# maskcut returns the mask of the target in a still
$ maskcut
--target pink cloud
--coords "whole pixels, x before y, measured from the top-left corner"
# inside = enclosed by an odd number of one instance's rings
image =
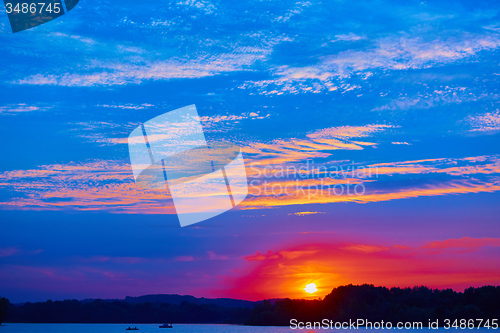
[[[261,254],[258,250],[255,254],[243,257],[248,261],[259,261],[279,259],[294,259],[298,258],[302,256],[310,255],[316,253],[315,249],[311,251],[312,250],[289,251],[285,250],[274,253],[273,251],[269,251],[265,254]]]
[[[489,246],[496,247],[500,247],[500,238],[485,238],[487,237],[479,238],[464,237],[457,239],[448,239],[441,241],[433,241],[423,245],[423,249],[450,249],[455,248],[472,249],[476,249],[482,247]]]
[[[390,248],[383,246],[379,246],[360,244],[349,244],[349,245],[338,247],[341,249],[348,251],[358,252],[365,253],[374,253],[384,251],[388,251]]]
[[[175,261],[182,262],[186,262],[195,261],[196,259],[195,257],[191,256],[178,256],[175,260]]]
[[[0,257],[6,257],[11,256],[19,252],[18,248],[14,247],[11,247],[7,248],[0,248]]]
[[[229,257],[225,255],[221,255],[217,254],[212,251],[207,251],[209,261],[210,260],[228,260],[229,258]]]

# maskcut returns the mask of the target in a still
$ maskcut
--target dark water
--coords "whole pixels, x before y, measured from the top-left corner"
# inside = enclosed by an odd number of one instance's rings
[[[403,329],[343,329],[339,330],[319,329],[314,330],[302,329],[292,329],[288,327],[259,327],[228,325],[208,325],[174,324],[173,328],[166,328],[160,329],[158,324],[53,324],[11,324],[7,323],[0,326],[0,333],[85,333],[123,333],[127,332],[150,333],[156,332],[159,333],[236,333],[281,333],[302,332],[306,333],[319,332],[359,333],[378,332],[399,332],[403,333],[411,330]],[[424,333],[439,332],[439,333],[460,331],[464,333],[468,332],[472,333],[480,331],[482,333],[488,332],[495,333],[500,333],[500,329],[467,329],[461,330],[440,328],[436,330],[430,330],[426,328],[410,331],[418,331]],[[128,326],[139,328],[139,331],[125,331]]]

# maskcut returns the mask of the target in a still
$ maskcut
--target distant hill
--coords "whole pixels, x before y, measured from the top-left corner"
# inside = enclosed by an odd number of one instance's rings
[[[193,296],[188,295],[166,294],[156,294],[154,295],[147,295],[135,297],[127,296],[124,301],[126,302],[135,304],[149,302],[154,303],[158,302],[162,303],[166,303],[178,305],[185,301],[199,305],[206,304],[211,304],[221,306],[228,308],[246,308],[253,309],[258,302],[227,298],[197,298]]]
[[[179,305],[185,301],[199,305],[216,305],[228,308],[238,308],[253,309],[258,302],[237,299],[225,298],[205,298],[203,297],[199,298],[189,295],[167,294],[150,294],[152,295],[135,296],[137,297],[130,296],[126,296],[125,299],[99,299],[106,302],[122,301],[128,303],[136,304],[149,302],[152,303],[167,303],[175,305]],[[79,302],[85,303],[94,302],[98,299],[84,299]],[[17,305],[21,305],[24,303],[16,304]]]
[[[128,301],[122,300],[106,300],[98,299],[92,300],[88,299],[83,301],[73,300],[55,301],[49,300],[45,302],[27,303],[20,305],[8,304],[6,322],[33,323],[120,323],[129,324],[152,323],[182,323],[199,324],[203,323],[218,324],[243,324],[250,316],[252,309],[239,307],[227,307],[216,304],[199,304],[183,299],[184,296],[174,295],[150,295],[139,297],[129,297]],[[201,300],[194,297],[189,299],[196,302],[217,302],[217,299],[209,299]],[[180,300],[180,304],[167,303],[161,300]],[[221,301],[229,304],[230,299],[222,299]],[[160,296],[168,296],[166,298]]]

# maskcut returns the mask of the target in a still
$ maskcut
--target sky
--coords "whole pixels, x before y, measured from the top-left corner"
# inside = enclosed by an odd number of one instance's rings
[[[383,286],[449,288],[461,291],[471,286],[500,285],[500,5],[495,1],[217,1],[81,1],[73,10],[53,21],[13,34],[3,7],[0,14],[0,140],[3,151],[0,166],[0,295],[16,302],[95,298],[120,298],[150,294],[178,294],[258,300],[266,298],[319,298],[341,285],[366,283]],[[128,135],[138,126],[163,113],[195,103],[207,142],[220,141],[238,145],[243,153],[249,188],[248,197],[231,211],[181,229],[171,197],[163,191],[138,188],[134,182],[127,142]],[[319,292],[310,295],[302,289],[309,283],[316,283]]]

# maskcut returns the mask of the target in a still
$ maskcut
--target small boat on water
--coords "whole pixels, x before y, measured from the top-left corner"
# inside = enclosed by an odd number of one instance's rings
[[[140,330],[136,327],[133,328],[129,327],[125,330]]]
[[[162,324],[164,325],[160,325],[159,328],[173,328],[173,325],[171,324]]]

